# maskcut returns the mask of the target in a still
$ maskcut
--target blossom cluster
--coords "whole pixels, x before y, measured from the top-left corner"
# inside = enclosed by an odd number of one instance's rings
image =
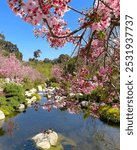
[[[6,78],[10,78],[11,80],[14,79],[16,81],[21,82],[24,78],[28,78],[32,80],[36,80],[41,78],[40,72],[39,74],[36,70],[35,70],[29,66],[25,65],[17,59],[14,55],[9,55],[11,56],[7,57],[0,55],[0,76]]]
[[[24,2],[23,0],[8,0],[9,5],[11,9],[15,12],[15,14],[19,16],[25,21],[32,24],[32,25],[36,25],[41,26],[40,28],[36,29],[34,29],[34,34],[37,36],[42,36],[46,37],[48,42],[50,43],[51,47],[60,47],[64,46],[67,42],[71,42],[76,43],[77,39],[73,34],[70,34],[71,30],[65,26],[68,24],[64,21],[63,16],[64,16],[66,12],[70,10],[69,3],[70,5],[70,0],[28,0]],[[95,5],[93,10],[91,9],[87,12],[86,13],[85,17],[78,19],[83,29],[86,28],[91,28],[92,31],[97,31],[104,30],[108,28],[112,22],[119,21],[120,11],[119,0],[96,0],[96,5]],[[74,34],[77,33],[78,32],[74,32]]]
[[[63,47],[66,43],[71,42],[78,47],[78,54],[83,60],[84,65],[79,68],[74,77],[68,74],[64,77],[63,70],[56,67],[53,71],[55,76],[59,79],[63,81],[68,80],[71,86],[71,90],[75,92],[89,93],[95,89],[99,86],[104,87],[111,87],[111,78],[112,68],[115,68],[115,72],[119,72],[119,60],[120,58],[119,53],[120,49],[119,38],[120,13],[120,0],[96,0],[92,7],[81,12],[75,8],[73,8],[69,5],[71,5],[70,0],[8,0],[9,5],[12,10],[25,21],[32,24],[38,26],[34,29],[34,33],[36,37],[46,37],[47,41],[49,42],[51,47]],[[64,17],[68,11],[78,13],[81,15],[78,19],[79,25],[76,30],[72,31],[68,27],[67,23],[64,19]],[[96,70],[95,75],[90,73],[87,68],[84,67],[85,63],[86,63],[92,66],[92,70]],[[116,92],[110,92],[111,96]],[[117,89],[114,85],[114,89],[117,90]]]

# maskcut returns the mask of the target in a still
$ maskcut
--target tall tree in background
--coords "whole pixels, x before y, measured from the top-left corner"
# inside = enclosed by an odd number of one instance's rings
[[[14,54],[16,54],[14,55],[18,58],[16,59],[22,60],[23,55],[22,54],[19,50],[16,44],[14,44],[11,42],[5,40],[5,38],[4,34],[0,34],[0,51],[3,55],[7,56],[11,54],[11,53]]]
[[[34,57],[36,60],[39,56],[40,57],[41,52],[42,54],[41,50],[37,49],[39,50],[34,51]]]

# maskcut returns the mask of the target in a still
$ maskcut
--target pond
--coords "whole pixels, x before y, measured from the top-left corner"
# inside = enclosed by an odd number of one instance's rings
[[[75,146],[65,145],[64,146],[64,150],[119,150],[120,144],[120,131],[119,127],[116,127],[108,125],[97,119],[90,117],[86,119],[83,118],[83,114],[71,114],[66,111],[59,111],[61,110],[55,108],[53,109],[49,112],[40,108],[36,111],[32,108],[27,108],[26,112],[25,113],[21,113],[16,116],[12,117],[14,118],[6,119],[5,121],[0,129],[0,150],[37,150],[37,149],[34,144],[31,140],[32,137],[38,133],[50,128],[52,128],[58,133],[72,140],[76,144]],[[43,96],[41,102],[47,101],[46,100]]]

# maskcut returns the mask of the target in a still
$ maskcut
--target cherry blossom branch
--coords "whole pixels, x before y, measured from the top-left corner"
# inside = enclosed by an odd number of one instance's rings
[[[85,12],[82,12],[76,9],[71,7],[72,6],[68,6],[68,8],[78,13],[87,17],[89,17],[89,15],[84,13]]]

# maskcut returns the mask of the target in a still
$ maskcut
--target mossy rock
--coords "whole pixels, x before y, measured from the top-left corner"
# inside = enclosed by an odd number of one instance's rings
[[[32,98],[34,95],[38,101],[41,100],[41,96],[37,93],[32,94]]]
[[[120,122],[120,109],[117,107],[106,106],[108,105],[100,107],[99,112],[100,118],[103,120],[108,122],[109,123],[119,124]]]

